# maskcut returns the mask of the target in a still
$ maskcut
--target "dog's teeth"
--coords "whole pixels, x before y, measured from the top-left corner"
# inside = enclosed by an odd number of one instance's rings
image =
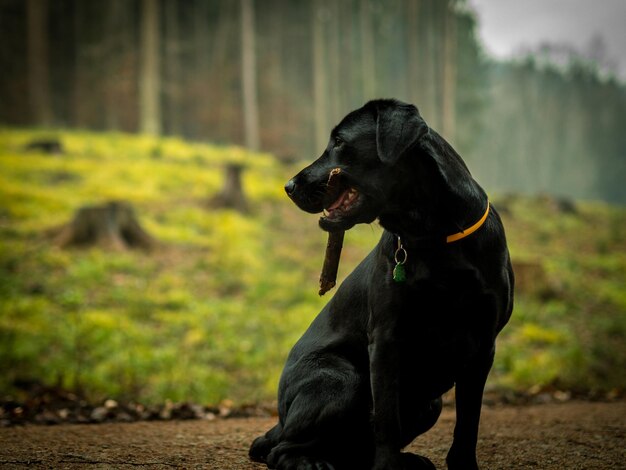
[[[351,188],[348,193],[347,201],[345,201],[349,203],[351,202],[355,199],[358,193],[357,192],[354,188]]]

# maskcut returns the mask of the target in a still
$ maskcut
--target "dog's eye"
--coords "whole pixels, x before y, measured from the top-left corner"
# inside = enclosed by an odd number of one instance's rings
[[[339,147],[343,145],[344,143],[344,142],[341,138],[336,136],[334,139],[334,147]]]

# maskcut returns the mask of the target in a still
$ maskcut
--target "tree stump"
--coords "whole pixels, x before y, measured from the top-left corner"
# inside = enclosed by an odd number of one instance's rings
[[[225,168],[224,184],[222,190],[210,200],[210,206],[217,208],[228,208],[237,210],[244,213],[248,212],[249,206],[245,195],[243,189],[241,176],[244,168],[242,164],[228,164]]]
[[[59,155],[64,153],[63,146],[60,140],[53,138],[43,138],[41,139],[36,139],[29,142],[24,148],[25,151],[37,151],[48,154],[54,154]]]
[[[85,206],[77,210],[72,221],[63,227],[57,236],[55,241],[57,245],[63,248],[72,246],[83,247],[96,245],[110,250],[141,249],[150,249],[156,244],[155,240],[141,227],[136,218],[134,209],[129,203],[121,201],[112,201],[99,206]]]

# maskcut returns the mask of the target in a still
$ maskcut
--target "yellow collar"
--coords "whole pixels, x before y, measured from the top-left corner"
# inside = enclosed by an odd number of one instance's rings
[[[446,242],[451,243],[457,241],[466,237],[472,234],[482,226],[486,220],[488,216],[490,208],[490,204],[488,200],[487,204],[487,208],[480,220],[470,227],[460,232],[450,235],[446,237]]]
[[[393,281],[400,283],[404,283],[406,280],[406,274],[404,265],[407,261],[408,255],[406,250],[403,246],[400,236],[397,236],[397,248],[394,255],[395,266],[392,273]],[[446,242],[451,243],[467,237],[479,229],[485,222],[488,216],[490,208],[490,204],[487,200],[487,208],[480,220],[470,227],[460,232],[450,235],[446,237]]]

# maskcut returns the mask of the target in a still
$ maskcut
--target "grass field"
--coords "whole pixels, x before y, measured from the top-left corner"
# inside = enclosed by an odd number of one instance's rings
[[[2,129],[0,133],[0,369],[0,395],[12,394],[15,381],[36,380],[81,391],[94,400],[109,397],[157,402],[168,399],[215,403],[228,398],[238,403],[272,399],[286,353],[332,293],[321,299],[316,294],[326,235],[317,228],[317,217],[301,213],[283,194],[283,182],[297,170],[281,165],[269,154],[251,154],[240,148],[191,143],[172,138],[159,139],[121,134]],[[597,203],[563,203],[552,198],[491,195],[504,220],[519,281],[514,318],[501,336],[496,364],[490,380],[493,386],[517,389],[548,386],[581,390],[622,390],[626,384],[626,210]],[[122,199],[133,204],[142,226],[160,243],[150,251],[58,248],[53,239],[54,229],[70,221],[78,207]],[[247,214],[210,208],[208,200],[221,189],[223,168],[228,162],[245,164],[244,186],[252,210]],[[339,275],[344,277],[376,242],[383,230],[375,224],[352,229],[346,236]],[[35,137],[58,136],[66,150],[61,156],[24,151],[25,144]]]

